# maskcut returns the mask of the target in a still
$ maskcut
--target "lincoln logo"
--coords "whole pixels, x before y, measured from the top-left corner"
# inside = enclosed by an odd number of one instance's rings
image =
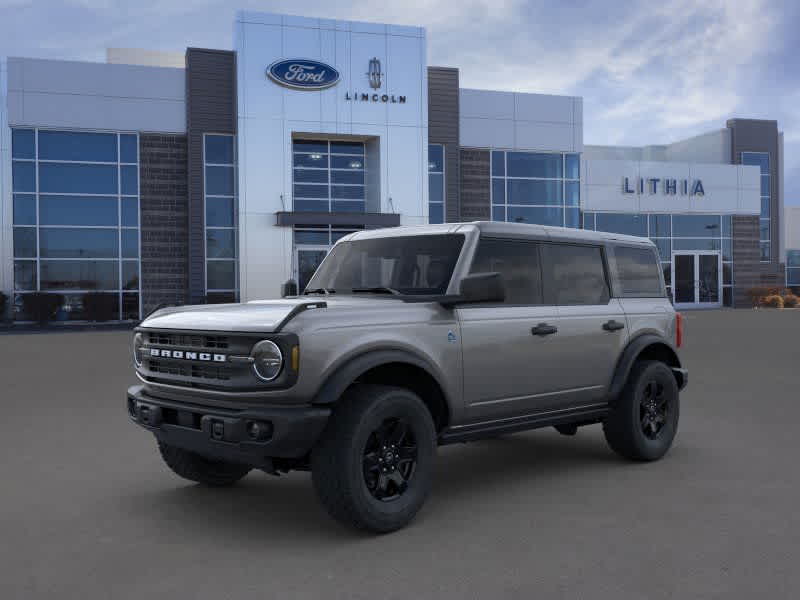
[[[151,357],[166,358],[212,362],[227,362],[227,356],[223,354],[215,354],[189,351],[173,350],[160,349],[152,347],[149,351]]]
[[[376,56],[369,61],[368,73],[367,74],[369,81],[370,87],[374,89],[379,89],[381,86],[381,80],[382,78],[381,65],[379,60]]]
[[[294,89],[311,90],[320,90],[336,85],[340,78],[340,74],[334,67],[318,61],[302,59],[288,59],[274,62],[268,67],[267,72],[268,77],[278,84]]]

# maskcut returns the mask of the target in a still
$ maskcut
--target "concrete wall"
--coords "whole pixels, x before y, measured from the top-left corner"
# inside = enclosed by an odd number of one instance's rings
[[[106,48],[106,62],[110,64],[119,64],[179,68],[185,68],[185,52],[171,52],[157,51],[135,48]]]
[[[582,163],[581,197],[583,210],[639,212],[693,212],[758,215],[760,210],[760,175],[758,167],[737,165],[639,161],[601,160],[583,158]],[[630,188],[637,191],[636,182],[639,178],[660,178],[657,191],[654,195],[645,187],[644,193],[624,193],[623,184],[627,176]],[[705,195],[680,194],[680,181],[684,179],[689,180],[689,186],[696,178],[702,181]],[[667,178],[679,180],[677,195],[664,194],[663,182]]]
[[[586,159],[667,162],[683,162],[725,164],[731,164],[730,148],[731,140],[730,130],[726,128],[713,131],[665,145],[651,145],[638,147],[630,146],[613,146],[585,145],[583,155]]]
[[[118,131],[155,131],[181,133],[185,131],[185,77],[183,69],[21,58],[8,58],[8,120],[11,125],[40,126],[56,128],[94,129]]]
[[[574,97],[467,89],[460,89],[460,142],[462,147],[485,148],[497,148],[559,152],[583,152],[583,127],[582,98]]]
[[[800,206],[785,206],[783,211],[784,235],[786,249],[800,250]]]
[[[292,254],[292,229],[276,226],[276,212],[292,210],[292,136],[300,133],[315,137],[355,136],[378,142],[380,177],[368,177],[380,187],[378,200],[381,212],[399,212],[403,224],[427,223],[428,199],[427,157],[428,133],[427,60],[425,32],[422,28],[285,16],[263,13],[239,12],[235,26],[238,78],[238,123],[240,239],[240,287],[242,300],[277,297],[282,283],[291,276]],[[266,68],[275,60],[294,58],[316,59],[333,66],[341,75],[338,85],[322,90],[292,90],[267,79]],[[405,103],[348,101],[345,94],[376,93],[406,97]],[[381,90],[370,89],[367,73],[371,58],[379,58],[384,75]]]

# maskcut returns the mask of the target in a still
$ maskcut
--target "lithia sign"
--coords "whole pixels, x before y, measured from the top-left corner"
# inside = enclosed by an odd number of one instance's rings
[[[622,186],[622,192],[625,194],[634,194],[641,195],[645,194],[645,189],[650,194],[655,194],[660,191],[665,195],[680,195],[703,196],[705,194],[703,185],[700,179],[691,180],[685,179],[663,178],[648,177],[650,178],[635,178],[623,177]]]
[[[282,59],[271,64],[267,69],[267,76],[274,82],[285,87],[298,90],[321,90],[335,86],[340,80],[340,74],[338,70],[327,64],[319,61],[308,59]],[[382,93],[377,92],[382,86],[384,75],[381,69],[381,64],[379,58],[375,57],[369,61],[368,70],[365,74],[373,92],[346,91],[344,97],[345,101],[406,104],[406,96]]]

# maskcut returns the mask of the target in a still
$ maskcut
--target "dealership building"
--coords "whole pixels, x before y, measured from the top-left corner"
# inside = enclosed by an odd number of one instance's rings
[[[7,57],[0,64],[0,290],[9,295],[15,319],[25,320],[24,295],[41,290],[64,295],[58,320],[85,320],[84,295],[97,291],[115,295],[120,320],[139,319],[158,305],[276,298],[290,277],[304,285],[332,244],[346,233],[363,228],[480,220],[499,220],[592,229],[651,237],[658,247],[667,285],[678,307],[750,306],[746,290],[758,286],[782,287],[800,264],[800,252],[787,248],[783,214],[783,137],[775,121],[731,118],[723,128],[670,144],[639,147],[591,146],[583,143],[583,98],[460,88],[458,68],[428,66],[425,28],[242,12],[235,19],[233,51],[190,48],[181,54],[109,49],[105,64]]]

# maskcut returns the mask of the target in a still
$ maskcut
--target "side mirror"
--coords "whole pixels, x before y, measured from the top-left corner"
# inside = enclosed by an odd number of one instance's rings
[[[486,273],[476,273],[465,276],[461,279],[460,286],[459,301],[465,303],[492,302],[503,302],[505,299],[505,285],[502,274],[495,272],[488,272]]]
[[[294,296],[298,296],[298,287],[297,282],[292,279],[288,279],[281,287],[281,297]]]

